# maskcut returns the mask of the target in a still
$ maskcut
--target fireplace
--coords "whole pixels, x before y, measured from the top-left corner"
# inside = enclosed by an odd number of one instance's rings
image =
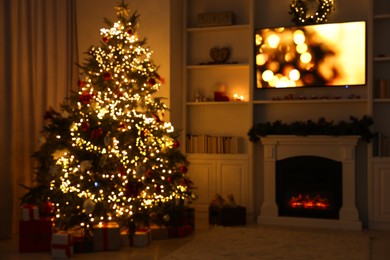
[[[260,138],[264,149],[264,181],[263,185],[264,199],[258,219],[259,223],[285,225],[350,229],[362,229],[355,203],[355,147],[359,136],[340,136],[336,137],[328,136],[302,136],[276,135]]]
[[[296,156],[276,161],[276,201],[278,208],[278,216],[306,217],[315,218],[338,219],[342,201],[342,166],[341,162],[326,158],[315,156]]]

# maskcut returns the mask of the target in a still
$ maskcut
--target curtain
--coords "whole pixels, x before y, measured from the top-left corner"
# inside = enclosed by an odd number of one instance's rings
[[[60,105],[73,86],[76,86],[77,76],[77,52],[75,0],[0,0],[0,36],[2,40],[0,47],[0,130],[0,222],[2,227],[0,231],[0,239],[7,239],[16,234],[20,215],[20,197],[27,191],[19,185],[32,186],[34,183],[34,162],[31,157],[32,153],[39,148],[39,134],[43,126],[43,114],[50,106],[59,111]]]

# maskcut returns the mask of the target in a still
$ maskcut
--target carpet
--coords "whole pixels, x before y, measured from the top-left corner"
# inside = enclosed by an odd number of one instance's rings
[[[195,259],[211,259],[215,260],[220,259],[287,259],[292,260],[296,259],[335,260],[347,260],[351,259],[358,260],[368,260],[370,241],[369,236],[360,231],[314,229],[302,228],[304,229],[267,226],[243,227],[225,227],[215,226],[209,231],[203,234],[195,235],[194,239],[180,248],[163,258],[163,260],[169,260],[184,259],[188,260]]]

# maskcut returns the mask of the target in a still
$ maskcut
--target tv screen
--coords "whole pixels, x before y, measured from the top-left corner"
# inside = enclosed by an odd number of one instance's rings
[[[366,85],[366,25],[365,21],[357,21],[355,22],[332,23],[289,27],[269,28],[257,29],[255,32],[255,52],[256,84],[257,88],[278,88],[301,87],[343,86]]]

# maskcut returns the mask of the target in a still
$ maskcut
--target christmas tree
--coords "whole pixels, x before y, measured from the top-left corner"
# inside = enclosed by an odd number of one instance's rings
[[[155,96],[164,81],[157,71],[158,67],[152,62],[150,49],[145,46],[147,40],[138,38],[137,33],[139,15],[135,12],[131,13],[124,1],[116,7],[117,21],[113,23],[106,19],[107,28],[101,29],[102,41],[99,46],[92,46],[87,53],[88,57],[80,67],[82,72],[78,84],[79,90],[71,94],[61,106],[61,113],[49,108],[45,115],[46,124],[43,130],[44,141],[38,151],[33,154],[38,163],[36,171],[37,186],[28,188],[27,194],[21,199],[25,203],[33,203],[43,205],[44,212],[50,211],[49,203],[54,206],[53,213],[56,225],[61,229],[68,229],[79,225],[90,231],[93,225],[102,222],[114,221],[125,227],[135,228],[140,225],[148,224],[151,218],[157,222],[169,221],[169,214],[188,201],[194,200],[192,183],[188,175],[188,162],[179,149],[178,134],[170,123],[163,120],[164,112],[168,109],[161,98]]]

